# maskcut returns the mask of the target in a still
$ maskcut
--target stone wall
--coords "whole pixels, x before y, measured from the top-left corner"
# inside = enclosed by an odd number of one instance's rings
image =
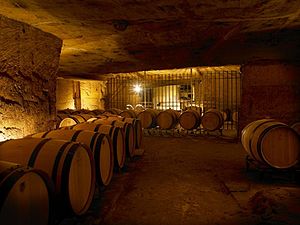
[[[81,104],[82,109],[87,109],[91,110],[96,109],[104,109],[104,101],[103,97],[105,96],[106,92],[106,85],[104,81],[80,81]]]
[[[56,114],[55,103],[56,73],[58,68],[61,49],[62,41],[56,37],[26,24],[12,20],[0,15],[0,111],[0,141],[13,138],[19,138],[30,134],[36,132],[47,130],[53,127]]]
[[[74,83],[79,82],[80,90],[80,94],[81,108],[90,110],[97,109],[104,109],[104,97],[106,94],[106,81],[92,81],[88,80],[84,81],[75,81],[70,79],[57,79],[57,102],[56,104],[57,110],[61,110],[69,108],[70,109],[76,109],[74,100],[75,94]]]
[[[300,121],[300,66],[299,62],[291,63],[280,61],[265,61],[250,62],[242,67],[242,99],[240,117],[240,130],[249,123],[255,120],[265,118],[273,118],[288,124],[290,124],[296,121]]]
[[[56,109],[58,110],[67,109],[67,108],[71,109],[75,109],[74,99],[73,90],[73,86],[74,84],[72,80],[64,79],[57,79],[56,88]]]

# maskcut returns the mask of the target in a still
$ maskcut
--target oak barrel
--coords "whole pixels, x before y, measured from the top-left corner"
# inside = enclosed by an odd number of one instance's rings
[[[63,119],[64,120],[61,120],[58,126],[59,127],[63,127],[70,126],[83,122],[87,121],[86,120],[83,116],[79,115],[68,115],[68,117]]]
[[[40,170],[30,168],[13,163],[2,161],[0,161],[0,224],[3,225],[44,225],[53,224],[54,215],[53,214],[53,192],[54,190],[50,179],[47,174],[46,174]]]
[[[242,131],[241,141],[243,146],[246,151],[252,158],[261,163],[266,164],[272,167],[277,168],[288,168],[294,166],[298,161],[299,157],[300,145],[300,141],[295,131],[291,128],[285,124],[280,122],[268,119],[264,119],[255,121],[247,125]]]
[[[93,123],[100,124],[105,124],[112,125],[116,127],[122,128],[125,138],[125,146],[128,157],[132,157],[134,156],[135,144],[135,140],[133,125],[126,122],[121,121],[119,118],[115,117],[109,117],[105,119],[98,119],[93,121]]]
[[[131,124],[133,128],[134,132],[135,148],[137,149],[141,147],[142,143],[142,128],[141,121],[139,119],[133,118],[128,118],[120,116],[113,116],[112,118],[108,117],[105,118],[105,119],[114,121],[115,120],[117,119],[124,122]]]
[[[141,122],[139,119],[133,118],[128,118],[121,116],[114,115],[110,116],[106,115],[105,117],[101,116],[97,117],[100,118],[105,119],[111,121],[119,120],[132,125],[133,129],[135,145],[134,148],[140,148],[142,144],[142,127]],[[91,122],[93,121],[95,120],[91,120]]]
[[[215,109],[210,109],[204,113],[201,119],[201,123],[204,129],[208,130],[209,131],[214,131],[220,129],[223,125],[224,121],[223,116],[220,111],[219,111]]]
[[[125,163],[126,154],[125,145],[125,139],[124,134],[121,128],[112,126],[112,125],[99,124],[84,122],[86,123],[83,123],[77,124],[69,128],[76,130],[87,130],[101,133],[109,135],[111,139],[113,148],[114,156],[114,166],[116,167],[123,168]]]
[[[223,120],[226,121],[230,120],[229,119],[229,115],[228,112],[224,111],[221,111],[222,117],[223,115]]]
[[[161,112],[159,112],[156,118],[157,124],[161,129],[171,129],[175,127],[177,125],[178,121],[179,113],[176,111],[172,109],[168,109]]]
[[[197,112],[198,112],[198,113],[201,117],[202,113],[202,108],[198,106],[187,106],[186,108],[185,106],[183,110],[185,111],[189,110],[193,110]]]
[[[96,116],[101,114],[105,112],[105,110],[99,109],[93,109],[95,110],[91,110],[91,114],[92,113]]]
[[[61,121],[64,119],[69,117],[69,115],[67,114],[59,113],[58,115],[57,113],[56,122],[56,128],[59,128],[60,126]]]
[[[4,160],[9,161],[39,169],[45,172],[51,179],[55,187],[55,192],[58,197],[59,202],[56,205],[56,212],[63,215],[68,214],[83,215],[88,209],[92,200],[95,188],[95,163],[90,150],[82,144],[74,142],[69,142],[61,140],[46,139],[40,138],[26,138],[22,139],[18,139],[5,141],[0,144],[0,158]]]
[[[91,118],[86,121],[87,122],[93,122],[95,120],[99,119],[97,115],[96,117]]]
[[[300,136],[300,122],[298,121],[299,122],[294,122],[290,127],[295,130],[298,135]]]
[[[136,118],[137,116],[137,115],[136,111],[132,110],[125,110],[120,113],[120,114],[122,117],[129,118]]]
[[[125,118],[125,117],[121,120],[124,122],[126,122],[132,124],[133,128],[134,128],[135,142],[135,147],[136,149],[141,148],[142,144],[142,142],[143,134],[141,121],[139,119],[131,118]]]
[[[90,111],[92,110],[86,109],[81,109],[76,111],[80,113],[78,114],[94,114]]]
[[[238,120],[238,112],[236,111],[232,113],[232,120],[233,122],[237,122]]]
[[[156,124],[156,119],[158,112],[155,110],[151,109],[147,109],[143,111],[142,110],[139,114],[138,112],[137,118],[141,121],[142,127],[143,128],[147,129],[148,128],[152,128],[156,127],[157,123]]]
[[[123,118],[123,117],[117,114],[114,114],[110,112],[105,111],[107,112],[105,112],[102,114],[96,117],[99,118],[106,118],[110,117]]]
[[[190,130],[195,129],[199,126],[201,122],[201,118],[200,114],[197,111],[190,109],[183,112],[182,113],[179,118],[179,122],[182,128],[187,129],[185,130]]]
[[[122,110],[115,108],[111,108],[105,111],[111,113],[113,114],[118,115],[122,112]]]
[[[57,110],[57,113],[60,114],[65,114],[69,115],[76,111],[77,110],[71,109],[64,109],[62,110]]]
[[[59,122],[60,124],[60,121],[64,119],[65,118],[69,117],[69,115],[67,114],[59,113],[61,114],[57,114],[57,119]]]
[[[86,114],[78,114],[85,119],[86,122],[87,120],[95,117],[94,115],[85,113]]]
[[[97,184],[107,186],[110,182],[113,175],[113,164],[114,166],[113,150],[111,140],[109,136],[105,134],[101,134],[97,132],[95,132],[84,130],[51,130],[51,131],[34,134],[30,137],[51,138],[64,140],[69,141],[74,141],[83,143],[91,149],[92,151],[95,163]]]

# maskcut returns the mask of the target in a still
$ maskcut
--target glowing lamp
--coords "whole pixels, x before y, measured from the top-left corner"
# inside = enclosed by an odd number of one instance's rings
[[[135,93],[140,93],[142,91],[142,87],[138,84],[134,85],[133,89]]]

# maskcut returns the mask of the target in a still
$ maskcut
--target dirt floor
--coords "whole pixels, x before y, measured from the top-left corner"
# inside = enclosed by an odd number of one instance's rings
[[[136,158],[127,163],[127,167],[122,171],[115,174],[111,183],[105,190],[99,190],[96,194],[92,206],[87,215],[81,218],[72,218],[61,221],[61,225],[81,224],[92,225],[192,225],[204,225],[208,224],[221,225],[300,225],[300,187],[299,183],[292,173],[272,174],[266,173],[262,178],[257,170],[246,171],[245,160],[246,155],[240,143],[231,142],[219,138],[187,137],[174,138],[158,137],[144,137],[144,155]]]

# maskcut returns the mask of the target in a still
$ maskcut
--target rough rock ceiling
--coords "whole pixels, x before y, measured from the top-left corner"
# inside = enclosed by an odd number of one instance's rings
[[[240,64],[250,59],[269,58],[285,58],[290,59],[299,58],[300,18],[300,0],[204,0],[200,1],[194,0],[39,0],[0,0],[0,13],[8,17],[25,22],[60,37],[64,42],[60,64],[59,75],[65,77],[78,77],[96,79],[101,78],[101,74],[116,72],[125,72],[158,69],[178,68],[193,66]]]

